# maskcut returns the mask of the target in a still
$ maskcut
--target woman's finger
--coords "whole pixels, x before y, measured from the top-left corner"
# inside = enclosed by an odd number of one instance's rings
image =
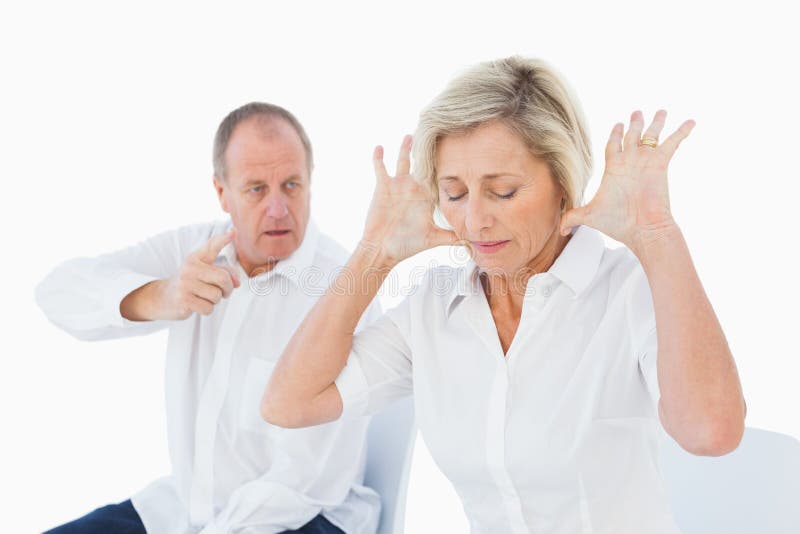
[[[375,147],[373,154],[373,162],[375,174],[377,179],[379,180],[388,178],[388,173],[385,166],[383,160],[384,152],[382,146],[379,145]]]
[[[430,242],[428,243],[431,247],[449,245],[459,245],[463,244],[455,232],[439,228],[434,228],[433,232],[429,236]]]
[[[622,141],[624,129],[624,123],[616,123],[612,129],[606,146],[605,155],[607,161],[617,154],[622,151]]]
[[[583,224],[587,224],[589,209],[588,205],[586,206],[577,207],[569,210],[563,214],[560,225],[560,233],[562,236],[566,236],[572,228]]]
[[[638,147],[644,122],[642,112],[637,110],[632,113],[628,131],[624,138],[624,145],[623,150],[637,149]]]
[[[686,121],[657,148],[669,159],[673,156],[679,145],[690,133],[696,124],[694,120],[690,119]]]
[[[396,172],[396,176],[405,176],[410,174],[410,153],[412,142],[412,137],[409,135],[405,135],[403,139],[400,149],[397,162]]]
[[[647,137],[654,138],[658,140],[660,134],[664,127],[667,114],[666,110],[661,109],[657,111],[654,117],[653,121],[644,133],[642,137]]]

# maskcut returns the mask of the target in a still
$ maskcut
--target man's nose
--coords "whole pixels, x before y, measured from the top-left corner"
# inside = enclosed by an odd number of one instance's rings
[[[286,216],[288,212],[286,201],[281,194],[268,195],[267,201],[266,212],[268,217],[276,219],[280,219]]]

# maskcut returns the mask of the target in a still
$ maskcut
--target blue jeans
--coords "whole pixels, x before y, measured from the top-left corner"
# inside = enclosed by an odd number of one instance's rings
[[[98,534],[102,533],[113,534],[146,534],[146,530],[130,500],[119,503],[101,507],[80,518],[50,530],[43,534]]]
[[[45,532],[44,534],[147,534],[144,526],[138,514],[132,505],[130,499],[120,503],[101,507],[80,518]],[[299,529],[285,532],[282,534],[345,534],[342,530],[331,523],[320,514]]]

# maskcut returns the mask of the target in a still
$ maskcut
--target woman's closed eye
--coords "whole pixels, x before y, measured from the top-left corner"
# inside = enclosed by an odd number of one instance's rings
[[[516,189],[506,193],[499,193],[495,192],[494,195],[502,199],[508,199],[512,198],[515,194],[516,193]]]
[[[506,193],[492,192],[495,197],[506,200],[512,198],[516,194],[517,190],[515,189]],[[446,192],[445,193],[448,201],[457,201],[462,199],[466,194],[465,192],[458,194],[454,194]]]

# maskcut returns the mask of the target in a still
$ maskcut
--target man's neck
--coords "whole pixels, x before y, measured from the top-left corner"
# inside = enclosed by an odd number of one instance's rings
[[[245,273],[250,278],[263,274],[272,270],[277,264],[279,260],[274,260],[270,262],[260,265],[251,263],[247,260],[239,257],[238,261]]]

